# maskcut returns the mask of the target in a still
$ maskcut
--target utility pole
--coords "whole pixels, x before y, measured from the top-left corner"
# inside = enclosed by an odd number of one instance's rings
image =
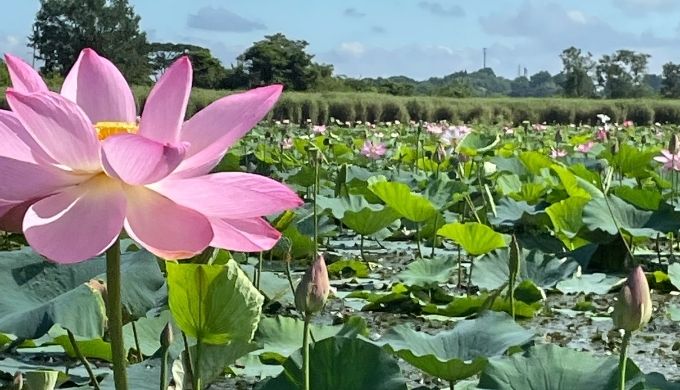
[[[487,54],[487,48],[484,47],[483,50],[483,69],[486,69],[487,65],[486,66]]]

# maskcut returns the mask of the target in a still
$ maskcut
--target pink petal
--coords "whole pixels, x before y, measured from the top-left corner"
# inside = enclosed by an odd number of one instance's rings
[[[100,144],[95,134],[94,128],[86,115],[77,105],[54,93],[21,94],[15,91],[7,91],[7,101],[27,131],[42,149],[52,158],[60,164],[76,171],[96,171],[100,169],[99,154]]]
[[[260,218],[239,219],[235,220],[225,219],[217,219],[211,218],[212,228],[214,232],[214,237],[210,245],[217,248],[243,252],[254,252],[265,251],[273,248],[280,238],[281,234],[264,220]]]
[[[19,58],[9,54],[5,54],[5,60],[12,84],[13,89],[23,93],[43,92],[47,92],[48,88],[43,80],[37,72],[28,64]]]
[[[79,186],[71,187],[59,193],[41,200],[30,206],[24,218],[23,226],[27,241],[37,252],[58,263],[74,263],[86,260],[104,252],[120,234],[125,216],[126,204],[125,194],[119,182],[110,179],[103,175],[100,175]]]
[[[126,188],[128,199],[128,209],[125,224],[125,229],[128,235],[148,250],[158,256],[167,259],[189,258],[203,251],[210,243],[213,238],[213,231],[207,218],[198,212],[179,205],[153,191],[140,186]]]
[[[27,210],[35,201],[32,200],[9,206],[0,206],[0,230],[9,232],[18,233],[22,233],[22,225],[25,214]]]
[[[136,122],[136,110],[135,101],[129,86],[124,77],[112,62],[98,55],[93,49],[83,49],[80,54],[78,59],[66,77],[62,86],[61,92],[63,96],[76,103],[86,112],[92,123],[108,121],[121,122]]]
[[[184,177],[191,177],[206,174],[221,160],[228,148],[257,124],[267,113],[277,101],[282,91],[282,85],[274,85],[267,87],[254,89],[247,92],[228,96],[218,100],[199,112],[184,124],[180,136],[182,140],[190,144],[185,161],[178,168],[177,175]]]
[[[273,214],[288,209],[300,206],[303,202],[294,192],[284,185],[266,177],[258,175],[245,173],[230,172],[228,173],[219,173],[193,178],[161,181],[152,187],[160,193],[179,204],[193,209],[207,216],[214,217],[236,219],[255,217]]]
[[[36,163],[30,148],[13,131],[0,121],[0,141],[0,156],[22,161]]]
[[[14,158],[21,159],[25,161],[39,162],[49,164],[55,164],[56,162],[44,152],[44,150],[40,147],[26,130],[17,117],[13,112],[5,110],[0,110],[0,125],[4,125],[8,129],[25,144],[30,152],[31,158],[20,158],[17,154]],[[6,140],[10,139],[2,135],[0,139]],[[26,156],[24,151],[21,155]],[[9,155],[4,155],[8,157],[13,157]],[[23,146],[19,148],[23,150]]]
[[[175,144],[179,139],[179,132],[183,122],[191,90],[192,78],[192,68],[188,57],[183,56],[169,67],[151,91],[144,105],[139,134],[159,142]]]
[[[109,176],[122,180],[129,184],[137,185],[153,183],[164,178],[178,166],[184,157],[185,146],[171,146],[162,144],[135,134],[122,134],[109,137],[102,143],[102,162],[104,169]]]
[[[6,157],[0,157],[0,178],[2,178],[2,185],[0,185],[0,199],[14,203],[49,195],[59,191],[64,188],[81,182],[87,179],[87,176],[77,175],[49,166],[44,166],[29,162],[14,159]]]

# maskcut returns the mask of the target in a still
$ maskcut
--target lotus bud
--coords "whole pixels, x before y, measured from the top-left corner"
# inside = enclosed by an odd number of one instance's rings
[[[555,134],[554,139],[556,144],[558,144],[562,143],[563,139],[562,135],[560,130],[558,129]]]
[[[442,144],[439,144],[437,147],[436,152],[434,157],[436,157],[435,161],[439,164],[446,160],[447,153]]]
[[[679,152],[680,152],[680,140],[676,133],[673,133],[671,136],[668,147],[669,152],[674,155]]]
[[[161,346],[163,350],[167,350],[172,344],[174,340],[173,328],[170,322],[168,322],[161,332],[160,341]]]
[[[519,243],[515,235],[512,235],[512,241],[511,239],[510,249],[509,268],[510,274],[515,280],[520,271],[521,247],[520,249]]]
[[[298,285],[295,292],[295,303],[297,310],[307,316],[320,311],[326,303],[330,290],[330,284],[327,270],[324,258],[319,254],[314,262],[311,266],[305,273],[301,281]]]
[[[641,138],[641,143],[642,145],[646,145],[647,143],[647,139],[646,135],[643,134]]]
[[[652,312],[652,302],[649,287],[644,273],[641,266],[636,266],[629,275],[626,282],[620,292],[612,314],[612,318],[615,328],[624,330],[630,332],[640,329],[650,321]]]
[[[22,373],[18,370],[14,375],[13,377],[12,386],[11,388],[15,390],[22,390],[24,382]]]

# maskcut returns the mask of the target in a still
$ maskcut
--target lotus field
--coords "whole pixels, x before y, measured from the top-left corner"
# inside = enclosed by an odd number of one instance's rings
[[[174,389],[353,390],[458,389],[570,390],[577,389],[680,389],[680,183],[680,142],[674,125],[637,126],[633,122],[615,123],[600,114],[598,126],[520,123],[503,127],[449,123],[343,123],[332,119],[325,125],[263,120],[281,95],[281,86],[268,86],[222,98],[184,121],[193,68],[187,58],[178,59],[165,73],[139,108],[124,78],[111,62],[86,48],[58,92],[49,91],[40,76],[15,56],[6,56],[13,84],[6,94],[11,111],[0,111],[0,246],[0,377],[5,388],[41,390],[60,388],[156,390]]]

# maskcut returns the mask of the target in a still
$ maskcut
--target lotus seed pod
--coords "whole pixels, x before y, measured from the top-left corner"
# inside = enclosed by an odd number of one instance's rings
[[[295,292],[295,304],[297,309],[306,316],[317,312],[321,310],[325,304],[330,291],[330,284],[326,265],[323,256],[319,254],[314,262],[311,266],[305,273],[301,281],[298,285]]]
[[[174,341],[173,327],[169,321],[164,328],[163,328],[160,339],[160,343],[163,350],[167,350],[172,344]]]
[[[12,389],[17,390],[22,390],[24,382],[22,373],[18,370],[13,377],[12,385]]]
[[[616,329],[622,329],[628,332],[639,330],[650,321],[652,313],[652,302],[649,287],[644,272],[640,266],[636,266],[629,275],[626,282],[620,292],[612,314],[612,320]]]
[[[675,132],[671,136],[668,147],[668,149],[671,154],[675,154],[679,152],[680,152],[680,139]]]

